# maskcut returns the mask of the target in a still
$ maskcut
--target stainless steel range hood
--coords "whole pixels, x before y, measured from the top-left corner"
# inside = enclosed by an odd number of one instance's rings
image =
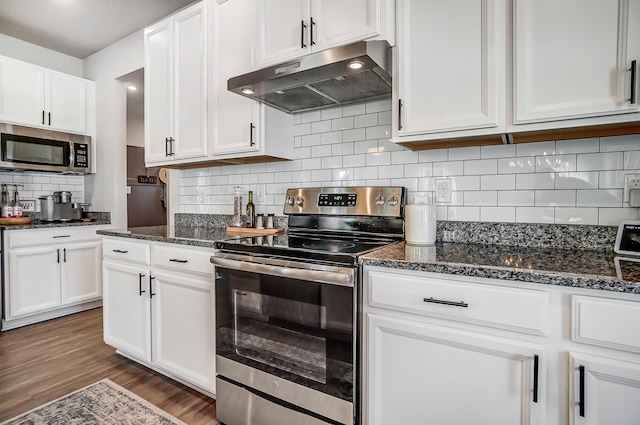
[[[288,113],[300,112],[391,95],[391,78],[390,74],[391,64],[389,45],[385,41],[357,42],[356,43],[310,54],[301,58],[229,79],[228,90],[263,103]]]

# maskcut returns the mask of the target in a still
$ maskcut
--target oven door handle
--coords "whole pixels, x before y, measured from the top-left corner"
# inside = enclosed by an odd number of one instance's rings
[[[240,261],[212,256],[210,260],[216,267],[260,274],[264,274],[307,281],[327,283],[350,287],[354,287],[354,280],[355,270],[346,268],[336,271],[326,271],[268,265],[243,261]]]

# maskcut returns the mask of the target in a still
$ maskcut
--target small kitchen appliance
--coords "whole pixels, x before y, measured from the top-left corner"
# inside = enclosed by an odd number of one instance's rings
[[[288,189],[283,212],[288,216],[288,228],[285,234],[238,238],[216,242],[217,251],[210,261],[215,265],[216,315],[217,418],[227,425],[242,425],[261,422],[265,417],[276,418],[278,425],[358,424],[359,389],[359,299],[361,292],[358,269],[358,255],[401,241],[404,236],[403,212],[407,190],[402,187],[338,187]]]
[[[72,193],[68,191],[58,191],[50,195],[39,196],[41,220],[49,222],[52,221],[65,221],[78,220],[82,218],[82,204],[74,203],[71,202],[72,197]]]

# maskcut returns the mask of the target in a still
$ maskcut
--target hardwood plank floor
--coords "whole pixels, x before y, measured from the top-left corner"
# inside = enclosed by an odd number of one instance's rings
[[[188,424],[194,425],[217,424],[214,400],[145,367],[116,354],[115,349],[103,343],[102,320],[102,307],[21,328],[0,333],[0,421],[6,420],[66,394],[106,378],[126,388]]]

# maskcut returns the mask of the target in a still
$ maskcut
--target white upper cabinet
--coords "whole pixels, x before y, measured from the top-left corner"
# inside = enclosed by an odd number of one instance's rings
[[[0,57],[0,121],[22,125],[76,133],[86,133],[88,128],[87,117],[89,111],[87,102],[89,90],[94,88],[87,80],[7,58]]]
[[[192,6],[145,30],[145,159],[147,163],[157,164],[185,163],[192,160],[205,158],[208,152],[207,123],[207,42],[208,38],[207,25],[207,10],[205,1]]]
[[[639,112],[637,81],[633,86],[631,79],[632,63],[640,59],[640,0],[587,0],[579,2],[544,0],[514,0],[514,101],[513,124],[522,124],[607,116],[619,114],[618,121],[639,120],[638,116],[629,113]],[[634,92],[635,102],[630,101]]]
[[[378,37],[386,39],[393,43],[393,11],[392,2],[387,0],[257,0],[258,10],[258,28],[257,65],[261,67],[301,56],[308,53],[358,41]]]
[[[506,16],[504,0],[461,0],[454,2],[443,0],[397,0],[398,44],[394,58],[394,135],[397,142],[443,138],[443,133],[459,137],[504,132],[506,123],[505,108],[505,33]]]
[[[268,157],[284,159],[293,159],[294,140],[293,131],[293,116],[268,107],[227,90],[227,79],[252,71],[255,67],[254,55],[256,38],[253,24],[256,19],[255,0],[219,0],[213,4],[211,24],[212,32],[212,79],[210,100],[211,146],[211,160]]]

